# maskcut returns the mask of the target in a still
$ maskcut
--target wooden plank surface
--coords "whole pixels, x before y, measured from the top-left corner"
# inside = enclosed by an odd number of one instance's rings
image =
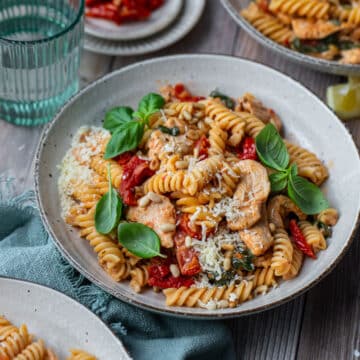
[[[360,267],[357,265],[360,254],[360,245],[355,240],[350,250],[338,266],[336,270],[318,285],[300,298],[272,310],[260,314],[227,321],[232,331],[238,359],[271,359],[280,360],[297,359],[301,360],[344,359],[355,359],[354,350],[360,351],[360,328],[357,323],[360,319],[359,294]],[[110,71],[134,62],[158,56],[180,53],[219,53],[240,56],[259,61],[283,72],[301,82],[324,100],[326,87],[330,84],[339,82],[341,78],[312,71],[289,62],[259,45],[243,31],[239,29],[217,0],[209,0],[202,18],[195,28],[183,40],[169,48],[149,55],[132,57],[117,58],[84,52],[81,67],[81,85],[86,85]],[[33,180],[30,167],[42,128],[20,128],[0,120],[0,142],[2,146],[0,153],[0,173],[5,173],[16,178],[18,192],[32,187]],[[353,121],[346,124],[360,147],[360,122]]]

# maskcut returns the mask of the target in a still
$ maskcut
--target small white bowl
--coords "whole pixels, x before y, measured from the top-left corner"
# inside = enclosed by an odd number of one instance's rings
[[[151,16],[146,21],[139,21],[118,25],[113,22],[97,18],[85,17],[85,33],[103,39],[120,41],[141,39],[150,36],[163,30],[171,24],[177,17],[180,13],[183,5],[183,0],[166,0],[163,6],[152,12]]]
[[[42,218],[55,242],[64,255],[82,274],[102,288],[120,299],[147,309],[168,314],[200,318],[231,317],[262,311],[285,302],[301,294],[319,281],[332,270],[348,248],[357,225],[360,207],[360,161],[357,149],[350,134],[334,113],[313,94],[303,86],[289,77],[261,64],[238,58],[214,55],[179,55],[150,60],[132,65],[108,75],[87,87],[68,102],[61,110],[43,134],[36,155],[35,186]],[[328,249],[320,253],[316,261],[307,259],[298,277],[290,281],[282,282],[278,287],[267,294],[244,303],[233,309],[208,310],[199,308],[182,308],[165,306],[165,297],[150,290],[140,294],[134,293],[127,283],[115,283],[98,265],[97,258],[87,241],[80,239],[77,230],[66,225],[62,219],[57,186],[59,171],[57,166],[70,146],[72,136],[81,125],[94,124],[100,126],[105,113],[109,108],[126,104],[134,107],[140,98],[149,92],[157,91],[160,84],[181,82],[186,84],[194,94],[206,95],[216,88],[225,93],[235,97],[250,91],[279,114],[282,119],[287,137],[315,152],[330,167],[330,177],[324,188],[331,205],[339,210],[340,218],[328,243]]]

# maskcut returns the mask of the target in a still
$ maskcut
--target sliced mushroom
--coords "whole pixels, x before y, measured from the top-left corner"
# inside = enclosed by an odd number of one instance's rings
[[[142,223],[152,228],[157,233],[160,238],[161,244],[164,248],[169,248],[173,247],[174,243],[173,239],[175,234],[176,222],[176,215],[174,206],[166,196],[158,195],[161,201],[157,202],[152,201],[145,207],[141,207],[140,205],[128,207],[127,218],[130,221]]]
[[[270,184],[266,169],[259,162],[251,160],[244,160],[238,162],[236,165],[240,174],[240,180],[233,197],[235,203],[233,216],[227,218],[228,227],[232,230],[242,230],[250,227],[256,223],[260,219],[261,215],[262,204],[265,203],[270,192]]]

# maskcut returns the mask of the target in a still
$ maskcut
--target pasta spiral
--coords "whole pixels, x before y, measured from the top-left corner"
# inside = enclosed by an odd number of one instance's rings
[[[13,358],[22,352],[31,342],[31,337],[28,332],[26,325],[21,325],[19,329],[14,326],[13,325],[14,331],[9,334],[0,344],[0,359],[4,359]]]
[[[40,360],[44,359],[46,352],[45,346],[43,341],[41,339],[29,345],[18,355],[13,359],[15,360]]]
[[[198,162],[195,168],[187,173],[184,178],[183,185],[188,193],[191,195],[195,195],[199,191],[211,180],[220,169],[222,165],[222,158],[219,156],[213,156]],[[174,189],[173,191],[179,190],[180,192],[181,188]]]
[[[108,182],[104,181],[100,181],[95,184],[90,184],[80,183],[75,186],[72,195],[74,198],[81,202],[82,206],[87,209],[94,207],[101,198],[108,190]]]
[[[110,237],[100,234],[96,231],[94,218],[95,210],[95,206],[86,213],[75,216],[73,225],[81,228],[80,235],[88,240],[96,253],[98,254],[99,263],[114,280],[119,281],[128,277],[130,270],[130,266],[126,261],[118,245],[112,241]]]
[[[134,291],[138,293],[141,292],[142,288],[147,285],[149,275],[148,270],[146,265],[139,265],[141,266],[137,266],[130,271],[130,275],[131,279],[130,281],[130,285]]]
[[[179,170],[173,173],[165,172],[156,174],[146,181],[144,185],[144,189],[145,193],[154,192],[160,194],[177,191],[184,191],[183,184],[185,175],[185,171]]]
[[[210,145],[209,152],[210,155],[216,155],[223,154],[225,150],[226,146],[227,136],[227,132],[223,130],[218,126],[214,125],[215,126],[212,126],[209,132],[209,141]]]
[[[284,229],[277,229],[274,235],[274,241],[273,254],[271,262],[271,268],[273,269],[276,276],[281,276],[289,272],[293,256],[293,246],[291,241],[287,233]]]
[[[320,212],[317,216],[317,220],[329,226],[334,226],[338,222],[339,216],[338,212],[336,209],[332,208],[328,208]]]
[[[302,266],[304,256],[303,252],[296,247],[294,247],[293,250],[293,256],[291,264],[289,271],[285,274],[283,275],[283,279],[285,280],[289,280],[295,277],[299,272]]]
[[[163,292],[166,298],[166,305],[171,306],[176,306],[199,307],[207,304],[211,301],[218,301],[225,300],[228,302],[228,306],[233,306],[248,300],[251,296],[251,292],[253,288],[253,282],[244,280],[238,285],[232,285],[225,287],[201,288],[191,288],[181,287],[177,289],[175,288],[164,289]]]
[[[115,188],[119,189],[121,184],[123,171],[122,168],[116,161],[112,160],[106,160],[100,156],[95,156],[91,159],[90,166],[91,168],[101,176],[105,178],[106,180],[108,177],[108,164],[110,164],[110,170],[112,182],[112,184]]]
[[[271,11],[275,13],[279,12],[293,16],[297,16],[310,18],[323,19],[327,19],[330,6],[328,2],[316,0],[271,0],[269,8]]]
[[[245,122],[237,114],[230,110],[220,103],[214,100],[210,100],[206,102],[206,106],[205,111],[206,115],[216,122],[217,125],[222,129],[230,132],[231,136],[229,137],[228,142],[231,146],[238,146],[242,140],[244,136],[244,132]]]
[[[251,3],[248,8],[244,9],[241,13],[244,17],[250,23],[260,32],[274,41],[281,44],[286,44],[294,38],[294,35],[291,29],[287,26],[283,24],[280,20],[273,16],[265,13],[259,8],[257,4]]]
[[[358,7],[355,7],[350,10],[348,15],[348,19],[347,19],[349,24],[356,25],[360,25],[360,7],[358,4]]]
[[[265,124],[259,119],[253,115],[246,113],[241,113],[245,121],[245,131],[246,135],[248,135],[254,138],[262,131],[265,126]]]
[[[249,274],[249,278],[253,281],[254,289],[260,286],[264,285],[268,286],[272,286],[276,284],[276,280],[274,275],[274,271],[271,267],[269,268],[259,268],[257,269],[253,272]]]
[[[98,360],[94,356],[82,350],[77,349],[73,349],[69,352],[71,352],[71,355],[66,359],[69,360]]]
[[[317,251],[326,249],[327,246],[326,241],[323,235],[320,230],[309,222],[307,221],[300,221],[298,224],[302,232],[305,237],[308,244],[312,247],[315,252]]]
[[[292,144],[285,140],[285,142],[290,158],[290,164],[296,164],[298,168],[298,173],[299,175],[307,178],[317,185],[321,185],[328,177],[328,170],[318,158],[315,154],[299,146]]]

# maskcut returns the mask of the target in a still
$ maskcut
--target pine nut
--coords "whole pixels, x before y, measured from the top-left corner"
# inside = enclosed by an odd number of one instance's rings
[[[176,230],[176,226],[175,224],[165,223],[164,224],[160,224],[159,226],[160,230],[166,233],[167,232],[172,232]]]
[[[182,112],[182,116],[183,116],[185,120],[190,121],[192,120],[192,116],[187,110],[183,110]]]
[[[159,203],[162,202],[162,198],[157,194],[153,192],[150,192],[147,194],[150,200],[155,203]]]
[[[138,200],[138,205],[143,208],[147,207],[149,204],[151,200],[150,199],[148,195],[148,194],[144,196]]]
[[[190,236],[186,236],[185,239],[185,246],[187,247],[191,247],[192,245],[192,238]]]
[[[175,264],[171,264],[170,267],[170,271],[172,275],[176,278],[180,276],[180,271],[177,265]]]
[[[217,307],[220,308],[227,308],[229,307],[229,303],[228,300],[220,300],[219,302],[218,300]]]
[[[225,271],[229,271],[231,268],[231,259],[229,258],[225,258],[224,260],[223,267],[224,265],[224,269]]]
[[[275,224],[273,223],[269,223],[269,229],[272,234],[275,232],[276,228]]]
[[[204,120],[204,121],[207,125],[211,125],[214,121],[209,117],[206,117]]]
[[[166,115],[170,116],[174,116],[177,115],[176,111],[172,109],[165,109],[164,111]]]
[[[183,160],[179,160],[181,161],[176,161],[175,166],[178,169],[184,169],[188,168],[188,162]]]
[[[234,249],[234,245],[232,244],[222,244],[221,248],[224,250],[228,250],[233,251]]]

